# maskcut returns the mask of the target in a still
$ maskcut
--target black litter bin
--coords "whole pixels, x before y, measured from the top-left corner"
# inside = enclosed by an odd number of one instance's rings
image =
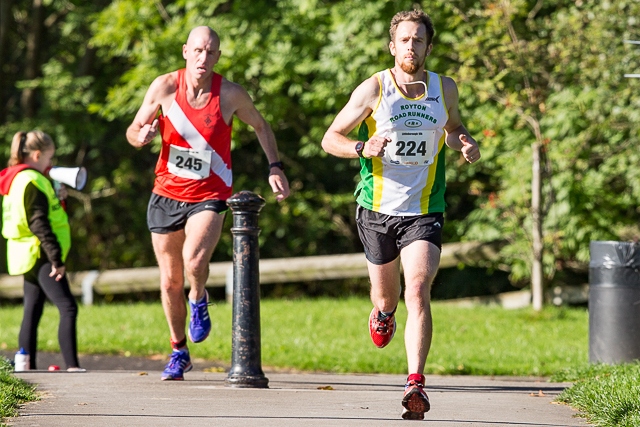
[[[629,362],[640,359],[640,244],[614,241],[591,241],[590,246],[589,285],[589,362],[594,363],[604,363],[611,364]]]

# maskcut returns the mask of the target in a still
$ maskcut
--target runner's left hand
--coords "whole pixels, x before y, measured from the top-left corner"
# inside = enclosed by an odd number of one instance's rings
[[[479,160],[481,156],[479,148],[475,140],[469,136],[465,134],[460,134],[459,138],[462,144],[461,153],[462,151],[463,156],[469,163],[473,163]]]
[[[277,201],[280,202],[287,198],[290,194],[290,190],[288,181],[283,171],[277,168],[273,168],[269,176],[268,180]]]

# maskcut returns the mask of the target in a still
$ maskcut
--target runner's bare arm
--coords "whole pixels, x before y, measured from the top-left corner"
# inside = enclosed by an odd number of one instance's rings
[[[360,84],[353,92],[348,102],[338,114],[322,139],[322,147],[327,153],[344,158],[357,158],[358,154],[355,150],[356,141],[346,137],[353,129],[372,113],[379,99],[380,93],[380,87],[378,79],[375,75]],[[374,136],[365,143],[363,154],[366,157],[380,156],[384,155],[384,148],[389,139],[378,136]]]
[[[442,76],[442,82],[445,101],[448,109],[449,118],[444,128],[446,132],[446,144],[451,148],[462,153],[465,159],[470,162],[476,162],[480,157],[480,151],[477,142],[472,138],[462,122],[458,108],[459,98],[457,86],[455,82],[450,77]]]
[[[176,87],[174,74],[170,73],[157,77],[152,83],[146,93],[142,104],[133,121],[127,130],[126,137],[129,143],[135,147],[141,147],[151,142],[158,133],[156,116],[162,105],[163,100],[175,93]]]
[[[228,92],[236,108],[234,113],[239,119],[253,128],[258,138],[260,144],[270,164],[280,161],[275,136],[271,128],[265,119],[255,107],[254,103],[245,89],[240,86],[235,84],[231,84]],[[269,176],[269,183],[278,201],[282,201],[289,196],[290,192],[289,184],[283,170],[275,167],[270,169]]]

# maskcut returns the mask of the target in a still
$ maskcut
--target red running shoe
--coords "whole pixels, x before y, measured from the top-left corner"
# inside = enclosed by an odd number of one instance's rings
[[[403,408],[402,418],[409,420],[420,420],[424,419],[424,413],[430,411],[430,403],[427,394],[423,389],[425,380],[424,375],[420,374],[411,374],[408,378],[405,387],[405,391],[402,403]]]
[[[382,348],[388,345],[395,333],[396,327],[396,323],[394,314],[388,316],[382,320],[379,318],[380,312],[375,306],[370,313],[369,323],[370,335],[373,342],[378,348]]]

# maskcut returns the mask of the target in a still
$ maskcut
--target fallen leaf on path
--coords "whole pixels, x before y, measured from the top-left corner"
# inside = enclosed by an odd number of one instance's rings
[[[326,386],[321,386],[317,387],[317,389],[322,390],[334,390],[334,388],[332,386],[328,385]]]
[[[223,367],[217,367],[213,366],[215,367],[210,367],[203,369],[203,372],[216,373],[220,372],[224,372],[227,370]]]

